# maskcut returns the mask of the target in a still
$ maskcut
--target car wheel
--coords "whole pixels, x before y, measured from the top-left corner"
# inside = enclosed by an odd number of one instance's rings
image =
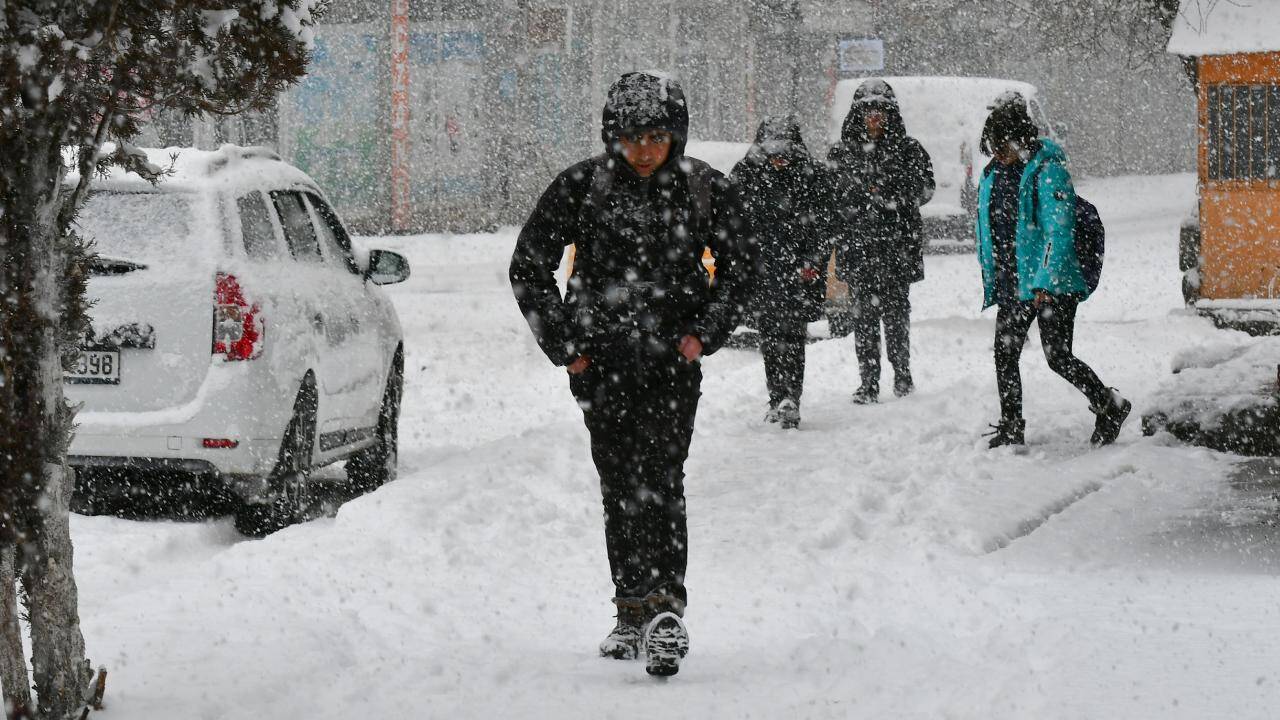
[[[386,385],[381,403],[375,444],[353,455],[346,463],[348,479],[353,488],[362,493],[371,491],[396,479],[398,470],[398,420],[403,392],[403,376],[399,356]]]
[[[309,482],[312,468],[316,431],[317,398],[314,382],[308,378],[295,401],[293,415],[285,431],[277,463],[272,472],[269,483],[271,495],[263,502],[242,501],[235,514],[235,527],[243,534],[253,537],[261,537],[303,520],[310,503]]]

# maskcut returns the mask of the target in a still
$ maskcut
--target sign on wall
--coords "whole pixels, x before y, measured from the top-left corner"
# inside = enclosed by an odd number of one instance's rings
[[[837,41],[837,68],[842,73],[857,73],[875,71],[880,71],[884,69],[884,45],[880,38],[842,38]]]

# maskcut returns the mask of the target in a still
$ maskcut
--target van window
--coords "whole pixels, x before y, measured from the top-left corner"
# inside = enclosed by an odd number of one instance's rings
[[[351,251],[351,244],[349,238],[333,210],[319,197],[307,192],[306,197],[315,214],[316,225],[325,254],[338,264],[344,266],[353,274],[360,274],[356,263]]]
[[[304,262],[323,262],[315,229],[299,192],[273,191],[271,195],[275,206],[279,214],[287,243],[294,258]]]
[[[277,257],[279,249],[266,204],[260,192],[255,191],[237,198],[244,248],[249,257],[256,259],[267,259]]]
[[[1051,129],[1048,121],[1039,103],[1032,98],[1028,103],[1032,120],[1039,128],[1042,134],[1048,135]]]

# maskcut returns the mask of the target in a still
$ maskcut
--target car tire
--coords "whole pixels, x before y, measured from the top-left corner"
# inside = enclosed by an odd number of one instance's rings
[[[235,511],[235,528],[243,534],[252,537],[262,537],[303,520],[310,502],[309,483],[314,454],[318,397],[313,378],[308,375],[294,403],[293,414],[283,436],[279,456],[269,480],[270,494],[265,502],[242,501]]]
[[[398,470],[398,420],[403,394],[403,378],[402,361],[398,353],[384,390],[376,433],[375,444],[355,454],[347,461],[346,470],[351,487],[361,493],[371,492],[381,486],[396,479]]]

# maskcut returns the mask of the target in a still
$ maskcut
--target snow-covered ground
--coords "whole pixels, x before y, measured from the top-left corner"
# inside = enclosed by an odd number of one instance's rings
[[[1271,718],[1280,706],[1280,534],[1271,465],[1254,463],[1242,475],[1236,458],[1140,435],[1138,417],[1181,348],[1219,340],[1223,332],[1181,310],[1176,258],[1177,224],[1193,200],[1194,178],[1184,176],[1102,179],[1083,185],[1107,223],[1109,251],[1102,289],[1079,313],[1077,352],[1135,403],[1135,414],[1115,447],[1092,451],[1087,402],[1047,369],[1035,338],[1023,358],[1029,446],[1024,452],[987,451],[980,435],[998,414],[991,355],[993,313],[981,314],[977,265],[969,256],[929,257],[926,281],[914,290],[913,354],[918,394],[863,408],[849,402],[857,377],[851,338],[811,344],[801,432],[785,433],[759,422],[766,406],[760,358],[749,350],[726,350],[709,359],[688,473],[691,653],[678,676],[664,683],[646,677],[642,664],[599,659],[594,646],[613,623],[599,496],[582,423],[564,376],[539,353],[511,297],[504,273],[515,234],[370,239],[368,244],[405,251],[414,265],[413,279],[391,289],[406,329],[408,386],[402,428],[401,479],[326,516],[256,542],[239,538],[226,519],[200,523],[75,517],[73,524],[84,626],[92,659],[110,669],[107,717],[126,718],[678,718]]]

